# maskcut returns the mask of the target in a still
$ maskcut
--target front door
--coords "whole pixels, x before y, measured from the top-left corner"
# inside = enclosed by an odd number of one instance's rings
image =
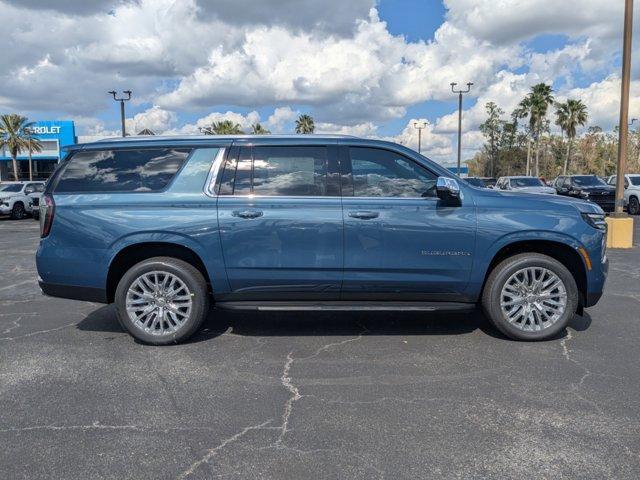
[[[341,203],[337,182],[332,180],[330,160],[337,150],[335,146],[261,146],[233,148],[223,170],[218,200],[218,218],[226,270],[233,297],[238,300],[317,299],[338,299],[340,290],[343,262],[343,232]]]
[[[343,215],[345,227],[345,267],[343,285],[343,299],[434,300],[462,301],[464,289],[468,281],[472,265],[476,230],[475,209],[470,199],[463,199],[461,206],[443,205],[436,195],[436,175],[413,160],[393,151],[378,148],[348,147],[347,178],[353,190],[343,189]]]

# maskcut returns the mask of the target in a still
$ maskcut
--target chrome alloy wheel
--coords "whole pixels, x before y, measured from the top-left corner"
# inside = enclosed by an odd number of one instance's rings
[[[171,335],[178,331],[189,318],[193,306],[192,294],[187,286],[180,278],[173,274],[165,271],[152,271],[143,274],[133,281],[127,292],[126,299],[126,311],[133,324],[138,328],[150,334],[161,336]]]
[[[562,317],[566,310],[567,304],[567,292],[563,281],[551,270],[541,267],[525,267],[512,274],[503,286],[500,299],[501,310],[506,320],[515,327],[526,332],[540,331],[553,325]]]

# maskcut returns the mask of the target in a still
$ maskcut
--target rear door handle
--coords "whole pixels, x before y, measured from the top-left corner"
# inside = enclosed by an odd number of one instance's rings
[[[236,217],[238,217],[247,219],[251,219],[261,217],[263,214],[263,212],[259,210],[243,210],[241,211],[233,211],[232,215]]]
[[[378,217],[379,216],[379,212],[371,211],[349,211],[348,213],[349,217],[353,218],[364,219],[373,219]]]

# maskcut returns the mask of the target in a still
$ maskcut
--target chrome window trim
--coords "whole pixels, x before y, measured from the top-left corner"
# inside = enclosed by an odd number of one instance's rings
[[[257,195],[249,194],[247,195],[219,195],[219,198],[244,199],[250,198],[261,199],[301,199],[299,200],[308,199],[335,199],[358,200],[383,200],[406,201],[438,200],[438,196],[420,197],[364,197],[346,196],[334,195],[312,196],[291,196],[269,195]]]
[[[220,168],[226,156],[227,147],[220,147],[218,152],[215,157],[213,161],[208,175],[205,184],[204,193],[208,196],[212,198],[217,198],[218,195],[216,194],[215,189],[216,182],[219,174]]]

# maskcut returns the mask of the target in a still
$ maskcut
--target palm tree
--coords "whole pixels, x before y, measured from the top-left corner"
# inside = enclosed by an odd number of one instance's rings
[[[540,137],[549,106],[553,104],[554,100],[552,87],[544,83],[540,83],[531,87],[531,90],[519,105],[520,109],[528,113],[524,116],[529,116],[529,128],[533,135],[536,148],[535,167],[536,176],[539,176],[539,143]]]
[[[528,96],[520,102],[518,106],[514,111],[512,116],[516,122],[517,119],[526,118],[530,113],[530,100]],[[530,168],[531,146],[531,130],[529,127],[526,134],[527,142],[526,173],[524,174],[529,175]]]
[[[576,126],[582,126],[587,122],[588,116],[586,105],[580,100],[569,99],[564,103],[560,103],[556,104],[556,114],[557,118],[555,123],[566,133],[568,142],[563,171],[563,175],[567,174],[572,144],[573,140],[576,135]]]
[[[6,148],[9,152],[12,158],[13,173],[15,181],[19,179],[19,172],[17,160],[18,154],[23,151],[38,152],[42,150],[42,145],[38,139],[33,136],[30,129],[34,122],[28,122],[26,117],[16,114],[5,114],[0,117],[0,148]]]
[[[258,123],[252,124],[251,127],[251,133],[255,135],[263,135],[272,133],[268,130],[269,129],[264,128],[258,121]]]
[[[296,126],[295,131],[299,134],[310,134],[314,133],[315,127],[313,118],[308,115],[304,114],[299,116],[299,117],[296,121]]]
[[[201,128],[200,130],[203,134],[208,135],[227,135],[242,134],[244,133],[239,124],[234,122],[230,120],[222,120],[217,122],[212,122],[212,124]]]

